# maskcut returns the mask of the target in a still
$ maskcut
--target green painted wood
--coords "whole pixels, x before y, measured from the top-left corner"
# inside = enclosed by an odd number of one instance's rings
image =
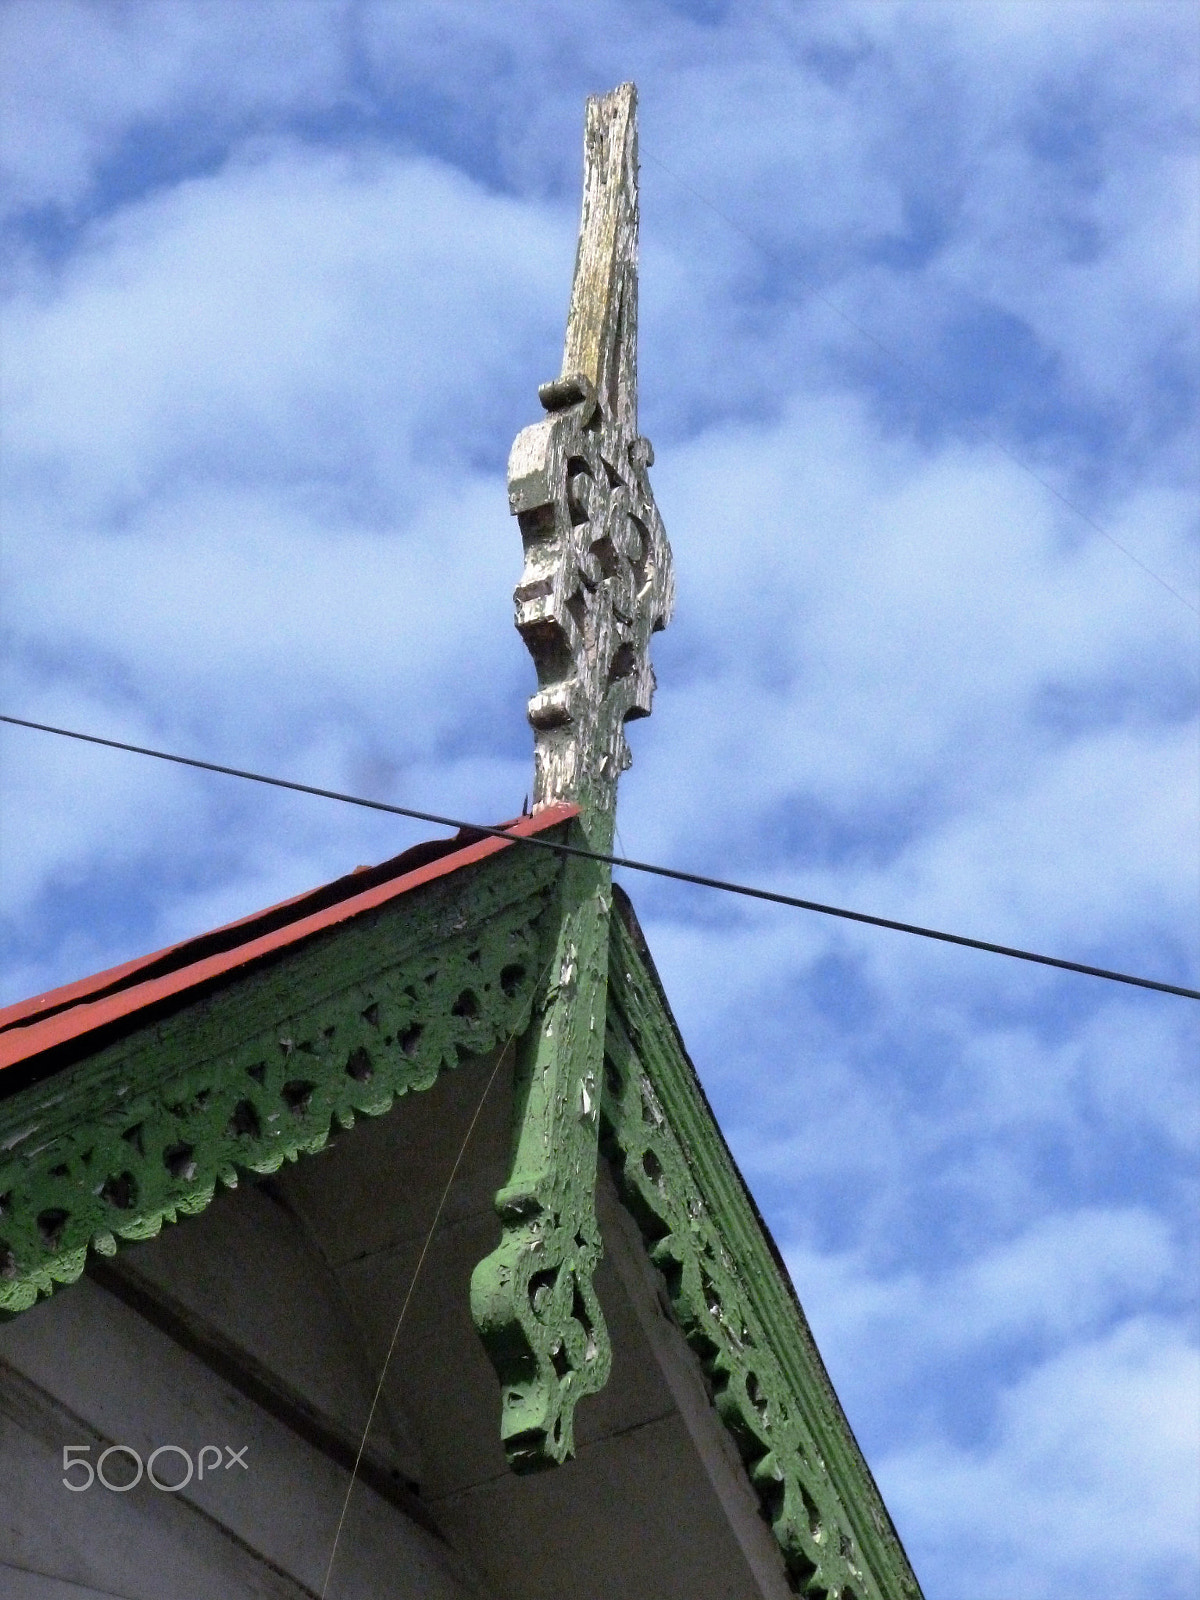
[[[529,1028],[520,1040],[517,1056],[514,1155],[508,1181],[495,1198],[504,1229],[499,1247],[476,1266],[471,1285],[471,1311],[502,1385],[501,1434],[508,1462],[522,1473],[558,1464],[574,1453],[573,1419],[577,1402],[605,1385],[611,1366],[611,1344],[592,1279],[603,1249],[595,1209],[600,1087],[604,1042],[611,880],[606,865],[569,857],[546,920],[555,933],[551,957],[542,973]],[[577,819],[572,825],[572,842],[607,851],[611,837],[611,814],[586,827]]]
[[[614,1170],[621,1196],[638,1222],[651,1258],[662,1272],[675,1316],[705,1371],[716,1408],[738,1447],[797,1592],[810,1600],[919,1600],[920,1588],[826,1373],[805,1318],[709,1109],[632,920],[612,919],[605,1074],[601,1104],[603,1149]]]
[[[239,1172],[267,1173],[325,1145],[332,1129],[349,1129],[358,1115],[380,1115],[403,1093],[426,1088],[463,1058],[492,1050],[526,1027],[543,958],[541,922],[555,899],[562,863],[548,852],[514,848],[423,887],[285,953],[270,965],[231,978],[209,997],[189,1002],[41,1083],[0,1100],[0,1314],[12,1314],[80,1275],[89,1249],[111,1255],[120,1241],[150,1238],[167,1222],[200,1211],[210,1202],[218,1183],[235,1186]]]
[[[607,1380],[611,1350],[592,1280],[602,1247],[593,1204],[598,1136],[667,1287],[676,1317],[703,1366],[720,1416],[737,1443],[798,1592],[815,1600],[919,1600],[919,1588],[826,1375],[806,1324],[703,1097],[636,933],[611,911],[611,885],[590,863],[561,863],[543,852],[511,850],[317,938],[0,1103],[0,1313],[11,1315],[80,1274],[89,1248],[108,1254],[206,1206],[217,1188],[323,1148],[331,1132],[387,1110],[399,1095],[431,1086],[441,1072],[520,1036],[513,1172],[496,1201],[505,1227],[500,1247],[477,1268],[471,1306],[502,1382],[501,1432],[517,1470],[553,1464],[571,1454],[575,1405]]]
[[[534,810],[566,799],[581,809],[574,837],[593,852],[611,852],[618,779],[630,760],[624,724],[650,713],[654,684],[649,640],[669,620],[675,596],[671,553],[647,478],[654,452],[637,431],[637,166],[636,93],[630,83],[586,103],[583,206],[561,377],[538,390],[548,416],[517,435],[508,464],[509,503],[521,529],[525,563],[515,594],[516,624],[534,659],[539,684],[527,710],[535,735]],[[611,1363],[610,1341],[592,1281],[602,1248],[595,1207],[599,1083],[603,1053],[612,874],[601,862],[569,861],[558,888],[556,932],[530,1030],[518,1046],[517,1117],[512,1171],[495,1201],[504,1229],[499,1248],[478,1265],[472,1281],[472,1312],[503,1386],[502,1435],[508,1460],[520,1472],[560,1463],[572,1455],[574,1406],[606,1383]]]

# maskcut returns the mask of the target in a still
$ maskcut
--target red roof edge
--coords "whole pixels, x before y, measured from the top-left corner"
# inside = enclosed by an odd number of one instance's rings
[[[457,838],[424,842],[378,866],[358,870],[294,898],[198,936],[0,1010],[0,1069],[16,1065],[134,1017],[137,1013],[210,984],[217,979],[372,910],[424,884],[446,876],[511,847],[510,839],[463,829]],[[577,806],[558,805],[502,825],[512,841],[541,833],[578,815]]]

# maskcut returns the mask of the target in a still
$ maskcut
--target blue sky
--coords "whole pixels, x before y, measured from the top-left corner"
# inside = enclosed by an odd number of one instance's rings
[[[82,4],[13,0],[0,12],[5,68],[4,708],[18,714],[482,820],[513,815],[530,787],[529,662],[510,621],[521,548],[503,493],[506,450],[558,366],[577,221],[583,97],[632,76],[642,95],[642,416],[680,585],[676,622],[658,640],[655,716],[635,728],[618,820],[627,853],[1191,985],[1200,982],[1196,425],[1198,33],[1188,4],[873,0],[833,5],[331,3],[315,0]],[[1184,1600],[1199,1582],[1195,1004],[653,882],[629,882],[697,1068],[789,1263],[840,1393],[931,1600]],[[4,999],[14,999],[200,930],[404,847],[420,828],[7,729],[0,736],[4,778]]]

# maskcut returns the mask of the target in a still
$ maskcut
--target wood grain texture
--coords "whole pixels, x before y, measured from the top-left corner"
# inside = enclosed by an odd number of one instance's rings
[[[630,84],[588,102],[582,218],[561,376],[538,391],[549,417],[521,431],[512,447],[508,472],[510,508],[519,520],[525,555],[524,571],[515,593],[516,622],[538,669],[538,690],[528,705],[535,736],[535,810],[562,800],[580,804],[586,818],[615,809],[617,780],[630,761],[624,723],[650,714],[655,683],[649,653],[651,635],[668,624],[675,603],[672,556],[648,480],[653,450],[637,429],[637,261],[638,215],[636,95]]]
[[[618,777],[630,760],[623,725],[650,712],[654,684],[648,641],[670,616],[673,600],[671,555],[646,475],[653,451],[637,433],[637,145],[635,89],[628,84],[587,102],[581,222],[561,376],[538,391],[549,416],[517,436],[508,465],[510,507],[519,520],[526,562],[515,596],[517,625],[538,668],[538,689],[528,705],[535,736],[534,811],[568,799],[580,807],[576,842],[602,854],[612,848]],[[517,1056],[518,1115],[512,1171],[495,1202],[505,1228],[500,1246],[477,1267],[472,1283],[472,1311],[503,1386],[502,1435],[510,1465],[525,1472],[572,1456],[574,1406],[607,1382],[612,1354],[593,1279],[602,1248],[595,1206],[599,1086],[606,1000],[611,873],[604,863],[572,859],[564,868],[556,900],[557,933],[549,967]]]

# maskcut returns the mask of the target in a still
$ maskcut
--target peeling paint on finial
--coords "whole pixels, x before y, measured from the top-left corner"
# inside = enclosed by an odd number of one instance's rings
[[[655,679],[649,656],[650,636],[669,622],[675,598],[671,552],[647,478],[654,451],[637,430],[637,252],[638,222],[636,90],[629,83],[587,103],[583,205],[562,373],[538,392],[549,417],[523,430],[513,444],[508,470],[510,508],[519,520],[525,551],[525,568],[515,593],[516,623],[538,667],[538,690],[528,705],[535,736],[534,811],[558,801],[575,802],[593,819],[612,819],[619,773],[630,764],[624,722],[650,714]]]
[[[587,103],[582,218],[561,376],[538,390],[547,417],[522,431],[513,444],[508,471],[510,507],[520,520],[525,567],[515,594],[516,622],[537,666],[538,688],[528,708],[535,735],[534,812],[562,800],[578,805],[570,838],[595,852],[608,852],[614,838],[617,779],[629,760],[623,724],[650,711],[655,678],[649,660],[649,638],[669,620],[673,604],[672,558],[646,475],[653,453],[637,429],[636,345],[637,157],[634,87],[628,84]],[[546,981],[538,987],[530,1026],[518,1043],[514,1079],[517,1122],[510,1176],[494,1201],[503,1225],[501,1242],[472,1273],[471,1311],[505,1392],[500,1431],[509,1463],[522,1472],[561,1463],[573,1455],[575,1407],[607,1383],[613,1351],[593,1279],[604,1248],[595,1207],[612,874],[604,860],[575,858],[563,861],[556,904],[546,912]]]

